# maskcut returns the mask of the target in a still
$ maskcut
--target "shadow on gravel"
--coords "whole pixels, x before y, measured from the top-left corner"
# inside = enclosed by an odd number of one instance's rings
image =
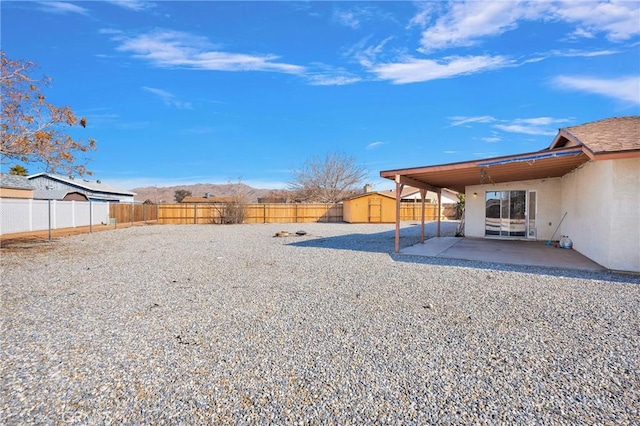
[[[640,284],[640,276],[631,274],[605,272],[596,272],[573,269],[566,269],[536,266],[517,265],[502,263],[485,262],[474,260],[449,259],[438,257],[419,256],[399,254],[394,254],[395,238],[395,230],[369,234],[351,234],[327,237],[315,236],[311,239],[289,243],[288,246],[342,250],[388,254],[393,261],[400,262],[450,267],[462,267],[498,271],[516,272],[543,275],[614,282],[634,284]],[[414,232],[408,232],[405,228],[401,233],[401,244],[403,248],[419,243],[420,239],[419,235]]]
[[[535,266],[518,265],[499,263],[484,262],[473,260],[466,260],[407,255],[390,253],[390,257],[397,262],[401,262],[439,266],[462,267],[495,271],[500,271],[524,273],[542,275],[548,275],[556,277],[562,277],[593,280],[598,280],[611,282],[640,285],[640,275],[609,272],[604,271],[600,272],[586,271],[574,269],[565,269]]]
[[[395,245],[395,230],[377,233],[367,234],[351,234],[328,237],[324,237],[318,236],[312,239],[286,244],[290,246],[332,249],[364,252],[383,253],[393,253]],[[420,241],[419,237],[405,236],[401,236],[402,246],[405,247],[418,243]]]

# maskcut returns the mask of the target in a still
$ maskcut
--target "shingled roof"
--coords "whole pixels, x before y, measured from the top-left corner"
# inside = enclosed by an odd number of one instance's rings
[[[22,189],[31,190],[35,189],[34,187],[27,178],[23,176],[3,174],[0,174],[0,187],[10,189]]]
[[[585,146],[592,154],[618,153],[628,151],[640,151],[640,116],[629,116],[627,117],[617,117],[605,119],[571,127],[561,128],[549,149],[576,146]]]

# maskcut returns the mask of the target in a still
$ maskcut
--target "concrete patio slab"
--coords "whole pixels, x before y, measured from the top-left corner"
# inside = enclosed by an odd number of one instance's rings
[[[591,271],[604,271],[604,268],[573,249],[563,249],[547,245],[543,242],[539,241],[505,240],[472,238],[441,237],[428,239],[424,242],[400,250],[400,254],[475,261],[534,266]]]

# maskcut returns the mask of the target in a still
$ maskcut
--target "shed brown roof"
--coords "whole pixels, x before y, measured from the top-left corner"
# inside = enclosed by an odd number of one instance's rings
[[[640,150],[640,116],[629,116],[627,117],[613,117],[584,124],[560,129],[558,134],[551,145],[550,149],[573,146],[584,146],[594,155],[609,153]]]

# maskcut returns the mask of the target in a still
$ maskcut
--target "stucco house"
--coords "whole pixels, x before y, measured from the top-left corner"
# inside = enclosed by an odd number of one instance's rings
[[[0,174],[0,198],[33,199],[34,187],[26,177],[6,174]]]
[[[625,271],[640,272],[640,116],[610,118],[560,129],[548,148],[535,152],[457,163],[384,171],[380,172],[381,177],[394,180],[398,192],[406,185],[436,192],[446,188],[466,194],[464,234],[468,237],[539,240],[560,239],[564,234],[571,238],[575,250],[608,269]],[[399,226],[396,226],[396,241],[399,237]]]
[[[48,173],[39,173],[27,177],[32,186],[35,188],[33,198],[38,199],[64,200],[93,201],[109,202],[116,203],[120,202],[133,203],[134,201],[135,193],[130,191],[117,188],[103,183],[99,180],[93,181],[87,179],[66,177]]]
[[[420,202],[422,198],[421,192],[419,188],[414,188],[409,186],[405,186],[402,191],[401,196],[402,202]],[[458,203],[458,193],[446,188],[442,188],[441,195],[441,204],[454,204]],[[425,198],[426,203],[433,204],[437,204],[437,193],[430,191],[426,191]],[[395,198],[395,190],[393,189],[389,191],[390,195]]]

